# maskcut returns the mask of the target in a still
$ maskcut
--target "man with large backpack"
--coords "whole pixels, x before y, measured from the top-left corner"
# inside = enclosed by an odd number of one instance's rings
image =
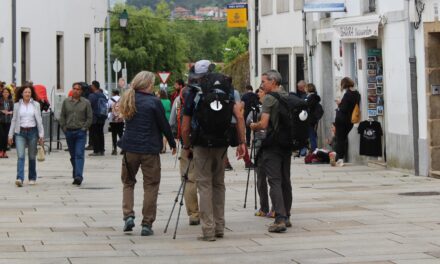
[[[232,115],[237,119],[236,134],[239,140],[239,145],[236,153],[239,159],[243,157],[245,152],[245,126],[240,104],[235,103],[233,90],[230,78],[218,73],[213,73],[214,65],[205,59],[195,63],[190,71],[189,82],[188,86],[190,90],[185,99],[184,112],[182,127],[183,150],[194,166],[194,172],[196,176],[198,190],[200,197],[200,217],[203,235],[199,239],[205,241],[213,241],[224,236],[225,221],[224,217],[225,195],[225,188],[224,177],[225,173],[224,162],[230,142]]]
[[[93,81],[90,87],[90,94],[88,98],[91,104],[93,113],[93,120],[92,125],[90,128],[91,137],[93,144],[93,153],[89,154],[89,156],[104,156],[104,125],[106,120],[108,116],[108,107],[107,105],[108,101],[105,95],[100,91],[100,85],[98,81]]]
[[[302,100],[296,97],[290,97],[286,91],[280,87],[282,79],[280,73],[275,70],[270,70],[264,74],[263,72],[261,85],[266,94],[262,106],[262,112],[260,121],[250,124],[250,128],[255,131],[266,130],[267,134],[263,142],[260,159],[262,163],[262,167],[267,177],[270,188],[270,196],[275,212],[275,221],[269,227],[268,231],[277,233],[287,231],[286,227],[290,227],[290,213],[292,202],[292,189],[290,177],[290,170],[292,150],[301,146],[294,146],[292,135],[288,131],[297,132],[286,122],[289,122],[283,114],[287,109],[286,103],[288,99],[302,101]],[[304,137],[307,138],[307,131]],[[289,119],[293,118],[291,115]]]

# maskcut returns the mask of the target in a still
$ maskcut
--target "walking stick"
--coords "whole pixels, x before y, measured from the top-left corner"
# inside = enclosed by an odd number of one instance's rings
[[[247,198],[249,183],[251,166],[250,165],[248,169],[247,182],[246,187],[244,204],[244,208],[246,208]],[[252,161],[252,157],[254,157],[255,153],[255,141],[256,143],[255,136],[255,132],[253,132],[253,138],[251,148],[250,158]],[[254,184],[255,202],[255,209],[257,209],[256,198],[256,176],[255,167],[254,169]],[[256,122],[257,116],[257,114],[254,107],[252,108],[253,122]],[[255,164],[255,157],[254,159],[254,166]]]
[[[192,160],[192,156],[189,160],[187,168],[185,172],[182,176],[182,181],[177,194],[174,200],[174,204],[173,206],[164,231],[164,233],[166,233],[171,219],[176,205],[179,200],[179,195],[181,195],[179,211],[178,210],[178,215],[176,223],[175,231],[174,232],[173,239],[175,239],[179,220],[180,218],[180,214],[183,203],[184,194],[186,185],[186,181],[188,180],[188,175],[189,169],[191,165]]]

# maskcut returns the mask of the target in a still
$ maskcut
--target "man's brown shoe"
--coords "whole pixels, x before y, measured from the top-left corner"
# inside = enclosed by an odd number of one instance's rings
[[[287,230],[286,225],[287,224],[283,221],[279,221],[279,222],[276,221],[270,225],[268,229],[269,232],[279,233],[284,232]]]

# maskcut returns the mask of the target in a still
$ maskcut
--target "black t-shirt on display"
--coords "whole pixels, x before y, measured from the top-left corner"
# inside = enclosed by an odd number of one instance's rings
[[[360,155],[370,156],[377,157],[382,156],[382,142],[381,138],[383,134],[381,124],[376,121],[364,121],[359,124],[358,131],[360,135]]]

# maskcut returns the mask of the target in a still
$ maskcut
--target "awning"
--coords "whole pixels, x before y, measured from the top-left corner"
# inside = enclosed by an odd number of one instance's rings
[[[314,2],[312,3],[305,3],[304,5],[303,12],[307,13],[316,12],[346,12],[346,8],[344,3],[340,3],[338,2],[334,3],[322,2]]]
[[[366,16],[355,17],[336,19],[333,23],[333,27],[335,28],[339,35],[341,39],[356,39],[373,37],[377,37],[379,32],[379,25],[381,21],[380,16],[376,15],[370,15]]]

